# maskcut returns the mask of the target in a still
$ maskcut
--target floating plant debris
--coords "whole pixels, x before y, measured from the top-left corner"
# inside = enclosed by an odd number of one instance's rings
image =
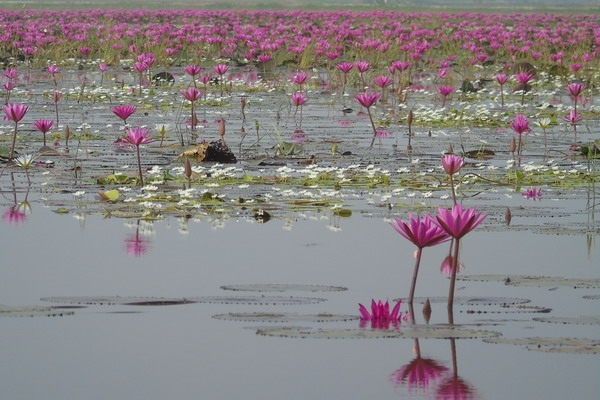
[[[556,338],[551,338],[536,337],[532,338],[513,339],[507,338],[486,338],[483,342],[497,344],[508,344],[525,346],[528,350],[532,350],[544,352],[559,353],[584,354],[596,354],[600,353],[600,339],[572,338],[568,337]]]
[[[354,320],[358,320],[359,316],[347,315],[339,315],[324,313],[312,315],[303,315],[292,313],[268,313],[256,312],[254,313],[238,313],[218,314],[213,316],[213,318],[223,320],[254,322],[288,323],[293,322],[314,322],[318,323],[325,322],[341,322]]]
[[[538,276],[508,275],[464,275],[456,277],[458,280],[465,281],[501,282],[503,282],[507,285],[515,286],[538,287],[556,287],[560,286],[581,289],[581,288],[594,289],[600,288],[600,279],[580,279],[556,277]]]
[[[31,317],[46,316],[50,317],[61,316],[73,315],[74,311],[67,310],[60,308],[53,307],[33,306],[6,306],[0,305],[0,317]]]
[[[573,324],[596,325],[600,325],[600,316],[581,316],[577,317],[537,317],[533,318],[534,321],[543,322],[565,324]]]
[[[295,291],[318,292],[325,292],[346,291],[347,288],[339,286],[313,285],[302,284],[238,284],[234,285],[225,285],[220,288],[224,290],[237,291],[264,292],[276,292]]]
[[[88,296],[83,296],[79,297],[76,296],[72,297],[48,297],[40,299],[43,301],[63,303],[93,305],[121,305],[144,306],[154,306],[175,305],[195,303],[196,301],[186,298],[169,298],[147,297],[132,297],[110,296]]]
[[[292,328],[279,327],[270,329],[260,329],[256,331],[257,335],[296,338],[338,339],[363,339],[386,338],[402,338],[413,339],[417,338],[430,339],[468,339],[491,338],[500,336],[500,333],[486,330],[480,330],[464,329],[457,326],[450,326],[421,325],[403,329],[386,330],[372,329],[327,329],[303,330]]]

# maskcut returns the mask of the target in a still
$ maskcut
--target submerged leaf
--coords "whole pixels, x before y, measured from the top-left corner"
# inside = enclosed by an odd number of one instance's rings
[[[600,316],[580,316],[578,317],[538,317],[532,319],[535,321],[552,323],[571,324],[599,325],[600,325]]]

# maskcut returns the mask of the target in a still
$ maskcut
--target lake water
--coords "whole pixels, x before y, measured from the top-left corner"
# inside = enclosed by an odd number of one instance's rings
[[[148,251],[139,257],[127,253],[126,241],[136,230],[136,221],[57,214],[35,201],[25,223],[2,226],[2,278],[0,282],[0,305],[50,305],[39,299],[50,296],[141,296],[164,297],[227,296],[249,293],[223,291],[219,286],[238,284],[303,284],[344,286],[348,291],[261,293],[265,295],[322,297],[327,301],[315,304],[267,306],[199,303],[156,307],[91,305],[77,310],[71,317],[0,318],[0,330],[4,345],[0,347],[2,394],[9,399],[56,398],[194,399],[199,397],[224,399],[431,398],[436,389],[433,382],[426,393],[393,383],[390,375],[414,358],[412,339],[301,339],[258,336],[255,331],[266,324],[213,319],[215,313],[266,312],[357,314],[357,303],[405,296],[409,288],[414,249],[379,216],[357,215],[336,221],[326,213],[289,214],[293,222],[281,218],[260,225],[247,216],[216,223],[190,220],[184,230],[179,220],[170,217],[152,224],[142,223],[140,231],[148,242]],[[478,392],[476,397],[491,399],[522,398],[595,398],[600,391],[597,375],[600,365],[599,355],[545,353],[526,350],[523,346],[485,343],[477,339],[456,340],[456,355],[459,375]],[[494,221],[464,239],[461,256],[468,274],[540,275],[600,279],[600,251],[594,234],[591,248],[583,235],[547,235],[519,229],[493,232]],[[583,299],[583,295],[598,294],[597,289],[514,287],[492,282],[458,282],[457,296],[499,296],[531,299],[533,305],[552,308],[551,315],[564,317],[597,315],[598,300]],[[540,314],[524,313],[466,314],[459,305],[454,320],[459,324],[494,320],[497,325],[482,327],[510,338],[541,337],[598,338],[598,325],[552,324],[531,320]],[[447,279],[438,270],[447,249],[444,245],[425,250],[416,296],[447,296]],[[442,339],[420,339],[421,353],[451,369],[451,341]],[[433,303],[432,323],[445,323],[445,302]],[[325,325],[358,329],[358,320]]]

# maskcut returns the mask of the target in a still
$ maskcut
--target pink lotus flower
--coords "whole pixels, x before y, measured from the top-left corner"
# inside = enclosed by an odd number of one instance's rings
[[[4,75],[10,80],[12,81],[16,79],[18,76],[18,71],[14,68],[7,68],[5,71]]]
[[[128,130],[126,135],[121,141],[135,146],[136,150],[138,166],[138,170],[140,181],[140,186],[144,186],[143,173],[142,173],[140,153],[140,145],[150,143],[154,140],[148,137],[149,129],[138,127]]]
[[[503,85],[508,81],[508,76],[504,74],[497,74],[495,78],[498,84]]]
[[[10,121],[17,123],[22,120],[29,108],[28,106],[21,104],[8,104],[4,106],[5,120]]]
[[[14,128],[12,142],[10,149],[9,156],[10,160],[14,158],[14,149],[16,142],[18,123],[24,117],[28,110],[28,106],[21,104],[8,104],[4,106],[5,117],[4,119],[8,121],[13,121],[15,126]]]
[[[409,62],[401,61],[392,61],[392,67],[393,65],[396,69],[397,70],[401,72],[409,68],[410,67],[410,63]]]
[[[444,107],[447,97],[454,92],[454,87],[450,86],[439,86],[438,89],[438,91],[443,98],[443,102],[442,107]]]
[[[477,213],[475,208],[464,209],[461,204],[455,204],[450,211],[440,207],[436,217],[438,225],[445,230],[447,234],[454,238],[454,248],[452,272],[448,298],[448,310],[452,310],[453,304],[456,274],[458,272],[459,246],[460,239],[477,227],[487,216],[482,213]]]
[[[182,96],[187,100],[191,102],[194,102],[200,99],[202,95],[203,91],[201,91],[195,87],[191,87],[181,92]]]
[[[565,121],[570,123],[574,125],[581,120],[582,116],[582,115],[578,113],[574,110],[571,110],[569,114],[563,118]]]
[[[373,132],[373,136],[371,141],[370,148],[372,148],[376,137],[377,137],[377,130],[374,123],[370,109],[380,98],[380,94],[374,93],[370,93],[366,92],[364,93],[356,94],[354,98],[358,103],[367,109],[368,114],[371,125]]]
[[[348,62],[343,62],[336,64],[336,66],[339,70],[345,74],[347,74],[352,70],[354,66],[352,63]]]
[[[529,81],[533,79],[534,77],[534,75],[530,73],[523,71],[525,72],[521,72],[515,75],[515,80],[519,83],[523,85],[523,86],[529,83]]]
[[[307,82],[309,78],[306,73],[300,72],[291,77],[291,82],[300,86],[301,86]]]
[[[51,130],[54,124],[54,121],[50,120],[37,120],[34,122],[35,128],[43,134],[43,145],[46,146],[46,133]]]
[[[292,103],[297,107],[304,105],[308,100],[308,97],[302,93],[298,92],[294,92],[291,96]]]
[[[517,114],[514,119],[511,123],[510,125],[514,132],[520,135],[526,134],[530,132],[529,123],[525,115],[521,114]]]
[[[567,90],[569,91],[570,95],[576,98],[582,93],[585,88],[586,88],[584,84],[576,82],[572,82],[574,83],[569,83],[567,86]]]
[[[193,64],[185,67],[185,72],[193,78],[197,75],[198,75],[202,72],[204,68],[200,66]]]
[[[366,307],[359,303],[359,308],[361,323],[361,327],[364,327],[366,321],[371,321],[371,328],[376,329],[389,329],[390,323],[396,328],[402,318],[400,310],[402,301],[398,301],[392,310],[390,312],[390,306],[388,300],[384,303],[380,300],[377,302],[372,298],[371,307],[371,312],[370,314]]]
[[[430,215],[426,215],[423,219],[419,216],[413,217],[410,213],[408,224],[400,219],[396,219],[392,222],[390,224],[397,232],[421,249],[427,247],[433,246],[447,241],[450,237],[441,227],[436,224],[434,219]]]
[[[428,247],[436,245],[446,241],[451,237],[439,226],[435,222],[431,216],[427,215],[422,219],[420,216],[414,217],[409,213],[409,222],[408,224],[399,219],[396,219],[390,223],[395,230],[418,247],[411,285],[407,304],[412,305],[413,302],[422,251],[423,247]]]
[[[60,68],[55,65],[50,65],[48,68],[48,72],[53,75],[60,72],[61,70]]]
[[[225,64],[218,64],[213,67],[214,71],[218,74],[222,76],[228,71],[229,66]]]
[[[436,217],[438,225],[445,230],[448,235],[456,239],[460,239],[477,227],[486,218],[485,214],[476,212],[476,208],[469,208],[465,209],[459,204],[453,206],[451,210],[440,207]]]
[[[442,165],[444,169],[447,174],[452,175],[458,172],[466,164],[462,157],[452,154],[446,154],[442,159]]]
[[[112,110],[114,114],[123,120],[126,125],[127,123],[127,118],[128,118],[136,111],[136,107],[135,106],[127,105],[117,105],[119,106],[115,106]]]
[[[375,85],[376,85],[381,88],[384,88],[391,85],[393,83],[393,79],[386,75],[381,75],[383,76],[377,76],[374,80]]]
[[[122,139],[126,142],[136,146],[153,142],[153,139],[148,137],[149,129],[138,127],[135,128],[129,129],[128,128],[126,136]]]
[[[360,93],[355,95],[355,99],[359,104],[368,109],[374,105],[379,99],[381,95],[377,93],[371,92],[372,93],[366,92],[364,93]]]
[[[361,74],[369,70],[370,68],[370,64],[366,61],[356,61],[354,65],[355,65],[356,68]]]

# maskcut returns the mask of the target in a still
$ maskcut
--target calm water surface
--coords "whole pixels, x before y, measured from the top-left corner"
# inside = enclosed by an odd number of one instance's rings
[[[215,320],[211,315],[233,312],[276,312],[356,314],[358,302],[407,296],[415,249],[392,230],[382,218],[360,215],[337,220],[326,213],[308,212],[259,224],[247,218],[217,222],[189,220],[186,227],[173,217],[139,228],[150,247],[140,258],[127,253],[126,240],[136,233],[137,222],[89,215],[81,219],[57,214],[35,202],[25,223],[1,226],[2,278],[0,282],[0,305],[50,305],[40,299],[47,296],[138,296],[181,297],[249,294],[222,291],[220,285],[274,283],[335,285],[349,288],[343,292],[304,292],[264,293],[270,295],[323,297],[327,301],[308,305],[259,306],[244,304],[193,304],[157,307],[107,306],[96,305],[77,310],[72,317],[0,318],[0,359],[0,390],[6,399],[195,399],[199,398],[230,399],[434,398],[436,383],[432,383],[427,392],[411,390],[392,381],[390,375],[414,358],[412,339],[297,339],[258,336],[255,332],[260,323]],[[512,345],[487,344],[477,339],[456,341],[457,372],[484,399],[527,398],[598,398],[600,356],[540,353]],[[462,257],[468,274],[520,274],[599,279],[600,246],[593,241],[590,248],[584,235],[543,235],[522,229],[494,232],[492,222],[463,240]],[[529,298],[534,305],[553,308],[552,314],[493,314],[476,316],[457,311],[454,322],[463,323],[493,319],[501,325],[483,328],[500,332],[506,337],[598,337],[598,326],[548,324],[531,320],[536,315],[570,316],[597,315],[598,301],[582,298],[599,291],[560,287],[550,289],[506,286],[496,282],[458,282],[457,296],[497,296]],[[444,245],[425,250],[416,296],[446,296],[447,280],[438,270],[448,248]],[[420,340],[422,353],[451,369],[451,342],[443,339]],[[432,323],[446,323],[445,303],[434,303]],[[358,328],[357,320],[324,326]]]

